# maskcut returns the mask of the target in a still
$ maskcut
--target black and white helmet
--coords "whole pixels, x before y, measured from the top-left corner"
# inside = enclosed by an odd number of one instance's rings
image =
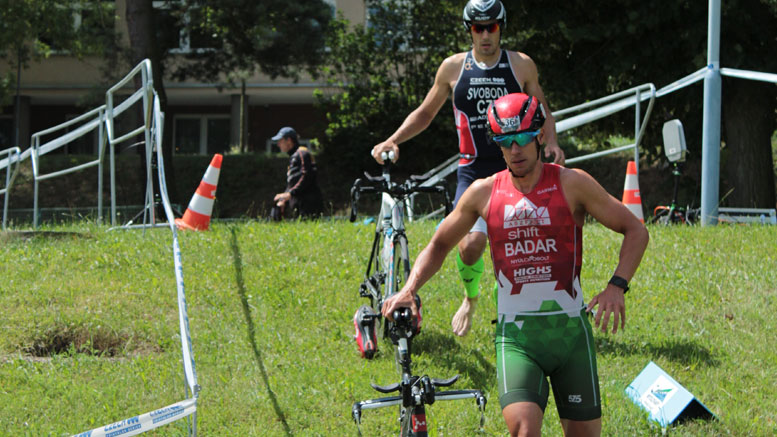
[[[469,0],[466,5],[463,11],[463,19],[465,27],[469,28],[473,21],[483,21],[498,20],[502,22],[502,26],[506,25],[506,11],[501,1],[499,0]]]

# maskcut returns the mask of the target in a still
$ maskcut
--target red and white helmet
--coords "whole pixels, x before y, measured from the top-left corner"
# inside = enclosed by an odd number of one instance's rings
[[[501,97],[490,104],[487,111],[487,115],[490,129],[493,135],[502,135],[512,133],[519,133],[527,131],[535,131],[540,129],[543,125],[545,121],[545,112],[543,107],[537,98],[523,93],[512,93]]]

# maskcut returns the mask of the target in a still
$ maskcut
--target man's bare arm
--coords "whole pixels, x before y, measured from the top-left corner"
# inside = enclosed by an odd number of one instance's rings
[[[563,174],[562,184],[570,202],[577,220],[582,221],[586,212],[604,226],[624,235],[619,255],[619,261],[614,273],[628,281],[632,278],[640,263],[649,240],[649,235],[644,225],[620,202],[605,191],[603,187],[584,171],[566,169]],[[613,333],[617,332],[618,326],[625,327],[625,302],[623,290],[608,283],[602,292],[598,294],[588,303],[587,311],[593,310],[594,306],[599,306],[594,324],[606,333],[610,317],[613,316]]]
[[[405,307],[410,307],[414,316],[417,315],[414,296],[421,287],[438,271],[447,255],[469,231],[480,216],[485,214],[494,177],[475,181],[463,194],[453,212],[444,219],[428,244],[417,257],[407,281],[401,291],[384,302],[381,311],[384,316],[392,320],[393,311],[398,308]]]
[[[399,157],[399,150],[398,145],[412,138],[427,128],[451,93],[451,82],[455,81],[460,67],[460,62],[456,60],[456,54],[443,61],[436,74],[434,84],[427,94],[423,102],[413,111],[409,114],[398,129],[386,140],[373,147],[372,154],[376,161],[382,164],[381,152],[394,150],[395,162]]]

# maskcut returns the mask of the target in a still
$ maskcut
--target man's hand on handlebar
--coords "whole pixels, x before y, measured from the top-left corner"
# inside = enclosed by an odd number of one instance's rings
[[[395,163],[399,157],[399,150],[398,146],[393,140],[387,140],[373,147],[371,154],[378,163],[382,165],[384,164],[384,156],[382,156],[383,152],[393,152],[394,157],[390,159]]]
[[[413,294],[405,288],[403,290],[395,294],[383,302],[381,308],[381,312],[384,317],[390,321],[394,321],[393,312],[400,308],[410,308],[414,319],[418,318],[418,311]]]

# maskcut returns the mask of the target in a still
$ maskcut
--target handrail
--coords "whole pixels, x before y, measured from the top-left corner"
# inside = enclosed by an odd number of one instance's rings
[[[591,122],[600,119],[627,108],[631,106],[635,106],[635,142],[627,146],[623,146],[606,151],[602,151],[566,160],[567,165],[573,163],[627,150],[633,149],[635,153],[635,162],[639,162],[638,147],[643,137],[657,94],[654,83],[647,83],[588,102],[554,112],[553,116],[561,116],[607,103],[609,104],[575,116],[556,122],[556,131],[559,133]],[[435,184],[457,170],[459,155],[455,154],[426,174],[433,173],[431,177],[421,185],[426,186]],[[644,100],[649,100],[648,108],[640,123],[640,103]],[[409,220],[413,220],[413,208],[411,203],[408,213]],[[688,77],[693,77],[700,72],[696,72]],[[679,81],[669,86],[676,86]],[[432,214],[439,213],[439,209]],[[688,86],[685,82],[682,86]]]
[[[2,226],[2,230],[6,230],[7,223],[8,207],[10,192],[13,182],[18,173],[20,158],[20,147],[12,147],[0,151],[0,155],[7,155],[7,158],[3,159],[4,166],[0,168],[5,168],[6,172],[5,186],[0,191],[0,195],[3,195],[4,199]]]
[[[743,70],[728,68],[721,68],[720,71],[722,75],[727,76],[751,80],[755,80],[773,83],[777,84],[777,74]]]
[[[596,152],[567,160],[566,164],[570,164],[630,149],[634,149],[634,160],[639,173],[639,146],[644,135],[654,104],[656,96],[655,86],[650,82],[597,100],[560,111],[560,113],[567,113],[612,101],[626,95],[632,95],[604,106],[557,123],[557,132],[561,132],[605,117],[634,105],[635,109],[635,142],[630,145],[608,150],[606,153]],[[648,107],[641,122],[639,118],[640,104],[643,99],[649,99]],[[641,97],[646,90],[648,97]]]
[[[38,228],[39,188],[40,181],[49,179],[96,166],[98,167],[98,190],[97,194],[98,212],[98,221],[102,221],[102,160],[104,145],[102,130],[105,104],[87,112],[75,118],[50,128],[34,133],[31,137],[31,146],[28,150],[32,165],[34,190],[33,209],[33,227]],[[92,161],[46,174],[41,174],[39,161],[41,156],[62,147],[94,130],[98,129],[98,158]],[[79,123],[83,123],[75,129],[41,145],[41,137],[78,125]]]
[[[143,214],[145,224],[148,217],[152,226],[156,226],[156,219],[153,204],[154,200],[153,187],[153,176],[150,170],[153,157],[150,145],[152,144],[151,132],[154,94],[151,64],[150,60],[146,59],[137,65],[122,79],[106,91],[106,116],[105,121],[107,137],[107,141],[110,146],[109,155],[111,182],[111,224],[116,226],[115,150],[115,145],[135,137],[140,134],[144,134],[144,144],[146,144],[146,166],[147,170],[146,190]],[[116,117],[142,99],[142,115],[143,123],[138,127],[118,137],[115,137],[114,121]],[[141,86],[117,106],[114,105],[114,98],[116,93],[125,87],[125,85],[135,78],[139,73],[141,77]]]

